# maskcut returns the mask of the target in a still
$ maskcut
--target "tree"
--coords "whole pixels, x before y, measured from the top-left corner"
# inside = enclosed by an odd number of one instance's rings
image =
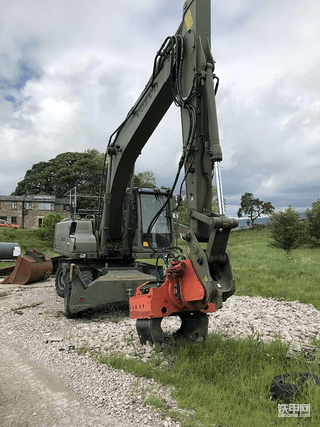
[[[311,210],[307,209],[306,211],[307,223],[307,233],[309,237],[311,244],[315,245],[319,245],[320,243],[320,197],[318,200],[312,203],[312,207]]]
[[[11,195],[35,195],[40,194],[53,195],[59,198],[63,198],[70,194],[74,194],[74,190],[76,187],[77,197],[77,212],[83,210],[93,210],[97,209],[98,205],[97,201],[100,194],[101,181],[104,159],[104,154],[97,150],[87,150],[83,153],[75,152],[68,152],[59,154],[55,158],[45,162],[44,161],[34,164],[31,169],[27,170],[24,179],[18,183],[15,190]],[[139,187],[154,188],[156,185],[156,175],[151,171],[146,171],[134,176],[134,184]]]
[[[55,213],[51,212],[53,213],[48,213],[44,218],[41,227],[37,230],[38,232],[39,237],[43,240],[47,240],[49,242],[53,245],[55,228],[56,223],[61,222],[64,218],[64,216],[60,213]]]
[[[18,183],[13,195],[35,195],[40,194],[53,195],[59,198],[64,198],[76,187],[78,197],[77,200],[77,209],[97,209],[97,197],[99,194],[102,168],[103,168],[104,155],[96,150],[88,150],[83,153],[75,152],[70,152],[59,154],[55,158],[48,161],[35,164],[27,171],[23,180]],[[89,196],[92,198],[84,198],[79,195],[85,196]]]
[[[264,202],[254,197],[253,193],[245,193],[241,198],[241,203],[240,208],[237,213],[238,218],[240,218],[244,215],[249,217],[251,222],[251,226],[254,227],[254,221],[262,215],[269,215],[273,213],[275,208],[273,206],[270,202]]]
[[[271,236],[274,241],[270,245],[281,248],[287,252],[301,245],[303,241],[303,225],[299,218],[300,218],[299,212],[295,210],[291,205],[283,211],[278,212],[271,215]]]
[[[155,188],[156,186],[156,176],[153,171],[146,170],[148,171],[138,173],[138,174],[134,176],[134,185],[135,187],[148,188]]]
[[[63,198],[70,191],[76,187],[78,194],[95,195],[99,195],[100,182],[104,156],[96,150],[88,150],[84,153],[72,152],[63,153],[48,161],[35,164],[27,171],[23,180],[18,183],[13,195],[30,195],[43,194],[54,195],[59,198]]]

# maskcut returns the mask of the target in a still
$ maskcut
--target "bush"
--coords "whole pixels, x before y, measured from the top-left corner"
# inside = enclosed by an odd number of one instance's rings
[[[304,234],[305,228],[304,224],[300,221],[300,217],[299,212],[295,210],[291,205],[285,211],[281,211],[277,213],[272,214],[270,218],[271,220],[271,236],[273,240],[271,243],[271,245],[282,249],[286,251],[299,247],[300,245],[304,243]]]
[[[45,240],[53,244],[54,238],[55,226],[56,224],[64,219],[63,215],[59,213],[49,213],[44,217],[43,222],[41,226],[38,231],[39,238],[43,240]]]
[[[306,210],[307,224],[307,233],[311,244],[317,246],[315,245],[320,245],[320,197],[318,200],[312,203],[312,208]]]

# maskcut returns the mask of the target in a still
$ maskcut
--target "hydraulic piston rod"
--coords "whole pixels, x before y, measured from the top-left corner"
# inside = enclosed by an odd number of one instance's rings
[[[214,167],[215,173],[216,185],[217,191],[218,207],[220,216],[221,215],[225,215],[224,202],[222,186],[221,178],[220,163],[218,162],[216,162]]]

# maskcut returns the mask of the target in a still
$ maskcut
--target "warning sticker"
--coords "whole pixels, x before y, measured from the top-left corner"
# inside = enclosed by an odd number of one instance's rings
[[[188,30],[192,27],[193,23],[193,20],[190,9],[189,9],[186,14],[184,19],[186,26],[187,30],[190,31]]]

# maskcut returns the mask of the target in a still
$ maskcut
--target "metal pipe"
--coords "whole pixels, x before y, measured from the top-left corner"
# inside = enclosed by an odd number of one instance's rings
[[[217,191],[218,204],[219,214],[221,215],[225,215],[224,204],[224,200],[222,187],[221,176],[220,168],[220,164],[219,162],[215,162],[214,166],[215,172],[215,176]]]

